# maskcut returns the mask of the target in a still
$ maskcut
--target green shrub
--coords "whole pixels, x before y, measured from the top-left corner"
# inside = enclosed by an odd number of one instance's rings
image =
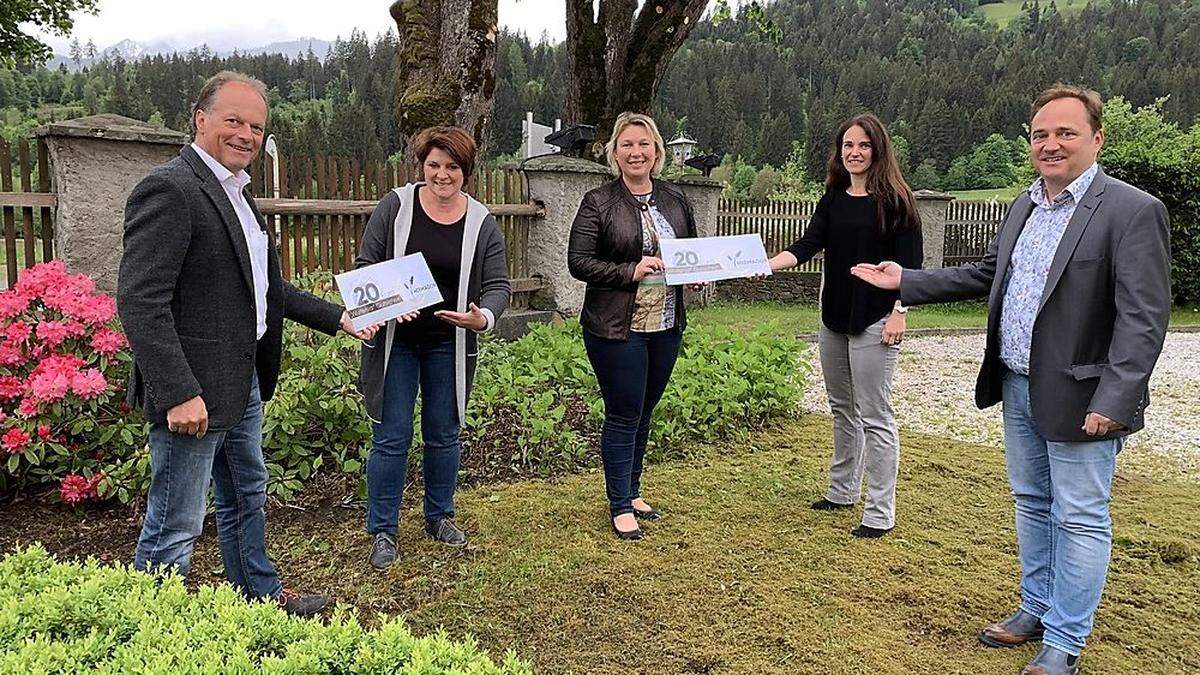
[[[1200,302],[1200,122],[1186,132],[1164,119],[1161,109],[1165,99],[1135,110],[1129,102],[1118,97],[1106,102],[1104,120],[1106,140],[1100,159],[1101,164],[1109,174],[1147,191],[1162,200],[1168,209],[1171,221],[1172,275],[1172,290],[1177,304]]]
[[[509,652],[498,666],[469,638],[454,641],[443,632],[424,637],[414,636],[400,620],[388,619],[372,631],[364,629],[353,614],[338,612],[328,623],[291,617],[271,603],[249,602],[229,586],[205,587],[190,594],[177,576],[164,581],[120,567],[103,566],[91,559],[84,563],[57,563],[39,546],[11,553],[0,561],[0,673],[221,673],[225,672],[318,673],[531,673],[530,666]]]

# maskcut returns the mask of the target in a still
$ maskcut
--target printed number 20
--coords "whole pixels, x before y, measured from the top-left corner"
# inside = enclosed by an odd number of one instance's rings
[[[693,266],[698,264],[698,255],[692,251],[679,251],[675,253],[674,266],[677,267],[687,265]]]
[[[368,302],[373,302],[379,299],[380,294],[376,285],[372,283],[368,283],[363,286],[354,287],[353,292],[355,299],[356,306],[360,306]]]

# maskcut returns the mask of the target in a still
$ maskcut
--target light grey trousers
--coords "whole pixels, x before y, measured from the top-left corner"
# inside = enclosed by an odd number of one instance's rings
[[[900,450],[898,434],[891,404],[892,381],[900,346],[884,346],[880,341],[886,317],[857,335],[846,335],[821,327],[818,340],[821,363],[833,420],[834,449],[830,469],[830,486],[825,498],[840,505],[857,503],[866,474],[866,497],[861,524],[872,528],[889,529],[895,525],[895,492]]]

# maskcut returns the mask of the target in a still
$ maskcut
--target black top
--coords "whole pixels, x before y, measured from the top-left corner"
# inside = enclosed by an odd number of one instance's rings
[[[406,255],[422,253],[443,298],[442,302],[423,309],[415,320],[398,324],[395,338],[404,342],[428,344],[453,339],[454,326],[436,317],[434,313],[440,310],[456,310],[466,214],[452,224],[439,223],[430,218],[421,205],[418,186],[414,191],[412,224],[405,251]]]
[[[907,269],[921,268],[923,256],[922,238],[919,230],[905,229],[885,238],[879,225],[875,201],[871,196],[853,196],[840,189],[825,192],[819,202],[810,223],[803,236],[787,249],[802,264],[808,261],[817,253],[824,250],[824,282],[821,299],[822,321],[829,330],[844,334],[858,334],[891,312],[900,292],[875,288],[850,274],[850,268],[859,263],[878,263],[884,260],[895,261]]]

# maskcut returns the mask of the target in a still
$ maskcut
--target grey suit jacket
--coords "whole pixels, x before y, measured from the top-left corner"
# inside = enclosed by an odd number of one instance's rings
[[[135,188],[127,201],[117,297],[119,314],[135,358],[127,395],[131,405],[141,403],[148,420],[164,424],[168,409],[199,395],[205,401],[211,430],[229,429],[244,416],[252,374],[257,372],[262,400],[269,400],[274,392],[280,365],[283,319],[287,317],[332,335],[338,329],[342,308],[294,288],[282,279],[274,237],[248,193],[246,197],[260,224],[270,235],[268,253],[267,331],[259,340],[249,252],[237,214],[214,174],[189,145],[175,159],[156,167]]]
[[[1163,345],[1171,308],[1168,213],[1161,200],[1099,171],[1064,231],[1051,265],[1033,330],[1030,358],[1030,399],[1035,425],[1042,436],[1051,441],[1096,441],[1080,429],[1088,412],[1097,412],[1125,426],[1106,437],[1122,436],[1144,427],[1144,409],[1149,404],[1148,381]],[[983,409],[1000,401],[1005,368],[999,357],[999,321],[1013,250],[1034,205],[1027,192],[1015,200],[983,260],[972,265],[932,270],[904,270],[900,295],[904,304],[920,304],[988,296],[989,307],[986,349],[976,388],[976,404]]]

